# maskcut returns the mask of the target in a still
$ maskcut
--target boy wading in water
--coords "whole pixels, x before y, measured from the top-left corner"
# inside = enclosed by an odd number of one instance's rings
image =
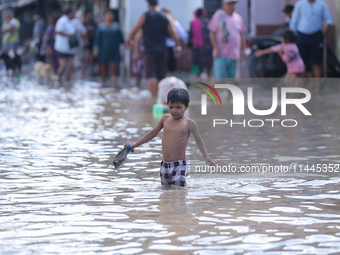
[[[161,163],[160,174],[162,186],[169,186],[174,185],[182,187],[186,187],[187,183],[188,169],[185,152],[190,133],[193,133],[196,143],[205,159],[206,163],[211,166],[215,164],[213,160],[209,157],[204,143],[198,131],[198,127],[195,121],[184,116],[185,111],[189,108],[189,94],[187,90],[179,88],[173,88],[168,94],[167,99],[167,103],[169,107],[169,114],[165,114],[153,130],[148,133],[135,143],[131,142],[127,142],[127,144],[131,144],[132,148],[137,147],[151,140],[164,128],[162,140],[162,147],[163,159]]]

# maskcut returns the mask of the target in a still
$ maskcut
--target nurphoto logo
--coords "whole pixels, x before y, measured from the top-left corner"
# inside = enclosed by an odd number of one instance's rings
[[[306,116],[313,116],[304,105],[306,103],[311,99],[311,95],[310,91],[304,88],[290,87],[281,88],[281,116],[287,116],[287,105],[294,105]],[[229,84],[215,84],[214,87],[203,83],[198,83],[210,89],[217,97],[219,99],[221,106],[223,106],[221,98],[215,89],[227,89],[231,93],[233,109],[233,115],[236,116],[236,115],[240,116],[245,115],[245,97],[243,91],[237,86]],[[213,126],[220,125],[224,125],[229,123],[231,127],[238,125],[253,127],[260,127],[264,126],[265,122],[269,122],[273,128],[276,122],[280,122],[283,127],[295,127],[299,123],[294,119],[286,119],[282,120],[278,119],[253,119],[246,121],[245,119],[241,122],[236,122],[232,120],[222,119],[214,119]],[[260,110],[255,108],[253,102],[253,87],[247,87],[247,105],[250,112],[257,116],[267,116],[273,114],[277,109],[279,104],[278,87],[272,87],[272,104],[270,108],[265,110]],[[217,105],[216,100],[211,92],[204,88],[196,87],[207,93],[201,96],[201,115],[207,115],[208,111],[207,107],[207,94],[208,94],[213,100],[216,107]],[[288,93],[299,93],[304,94],[304,98],[287,98]]]

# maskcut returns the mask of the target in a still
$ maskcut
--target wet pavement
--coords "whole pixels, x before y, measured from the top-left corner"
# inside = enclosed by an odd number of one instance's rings
[[[197,174],[192,171],[187,189],[177,190],[162,190],[159,179],[159,167],[161,159],[161,134],[129,155],[128,161],[118,170],[113,169],[112,159],[126,141],[136,140],[151,129],[159,121],[152,116],[151,108],[154,102],[144,91],[140,93],[124,90],[117,93],[94,82],[78,80],[70,87],[39,85],[32,77],[19,82],[9,82],[6,77],[0,77],[0,181],[0,254],[240,254],[340,254],[339,174],[317,172],[266,175],[242,174]],[[264,163],[278,164],[283,163],[340,164],[339,127],[339,102],[337,93],[326,93],[323,100],[313,100],[310,105],[314,114],[313,118],[305,118],[293,112],[302,124],[293,131],[285,132],[279,127],[270,133],[265,130],[238,129],[234,132],[227,128],[223,146],[224,154],[217,154],[214,141],[206,144],[215,161],[239,164]],[[203,161],[194,144],[190,140],[190,160],[194,165]],[[211,138],[211,129],[202,122],[198,125],[204,141]],[[268,90],[260,90],[263,95],[269,94]],[[193,100],[193,112],[198,104]]]

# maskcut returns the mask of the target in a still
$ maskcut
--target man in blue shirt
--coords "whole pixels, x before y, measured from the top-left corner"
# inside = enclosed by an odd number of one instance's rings
[[[328,33],[329,25],[333,24],[329,9],[326,3],[320,0],[301,0],[295,4],[290,25],[290,28],[298,34],[299,39],[297,43],[301,56],[306,66],[307,71],[310,72],[311,68],[310,63],[312,64],[314,76],[316,78],[320,78],[321,74],[321,64],[323,57],[323,37]],[[320,88],[320,82],[317,82],[315,86],[315,92],[318,93]],[[324,30],[323,27],[323,22],[325,22]]]

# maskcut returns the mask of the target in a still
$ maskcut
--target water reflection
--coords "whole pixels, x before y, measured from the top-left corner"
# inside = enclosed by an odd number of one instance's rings
[[[0,103],[0,180],[0,254],[22,254],[24,250],[36,254],[85,254],[89,253],[126,254],[142,253],[169,254],[321,254],[340,253],[339,174],[319,173],[309,173],[285,175],[268,175],[234,174],[215,175],[191,173],[187,189],[162,190],[158,174],[161,157],[161,135],[129,155],[129,160],[118,171],[112,168],[112,159],[126,141],[138,139],[141,135],[152,129],[156,122],[150,112],[153,102],[135,93],[113,93],[108,89],[102,90],[99,83],[78,81],[68,89],[38,85],[32,81],[26,81],[15,85],[8,83],[1,84]],[[336,95],[328,94],[327,99],[318,106],[313,104],[315,116],[314,122],[302,120],[300,129],[283,132],[278,128],[268,133],[260,130],[248,131],[247,136],[238,128],[232,134],[227,132],[219,149],[224,150],[224,154],[215,154],[217,160],[238,163],[318,162],[339,163],[338,130]],[[192,164],[199,164],[202,160],[191,140],[189,146],[194,153],[190,159]],[[211,129],[199,126],[203,138],[208,138]],[[296,152],[291,152],[293,146]]]

